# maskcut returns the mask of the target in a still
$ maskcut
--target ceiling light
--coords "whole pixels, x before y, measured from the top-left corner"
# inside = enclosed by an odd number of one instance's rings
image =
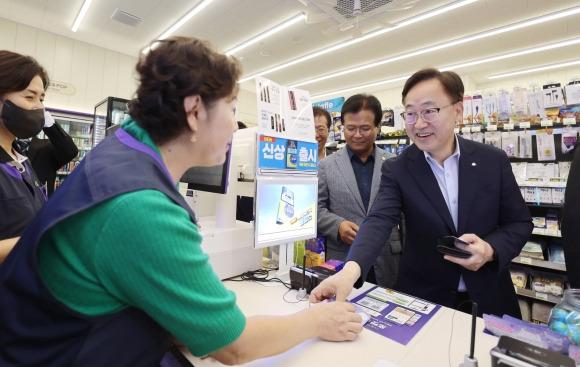
[[[225,54],[229,56],[247,47],[260,41],[265,38],[270,36],[306,18],[306,15],[303,13],[299,13],[293,17],[266,31],[237,46],[227,51]]]
[[[159,40],[165,39],[175,32],[179,28],[184,24],[190,20],[191,18],[202,10],[214,0],[204,0],[199,3],[181,18],[169,28],[158,37],[156,38]]]
[[[92,2],[92,0],[85,0],[85,1],[79,12],[71,29],[72,32],[76,32],[78,29]]]
[[[507,54],[472,61],[465,63],[438,68],[442,71],[449,70],[456,70],[460,68],[487,63],[491,62],[538,52],[545,51],[561,47],[566,47],[571,45],[580,44],[580,38],[577,38],[569,40],[555,43],[515,52]],[[404,77],[399,77],[364,85],[355,86],[350,88],[313,96],[312,98],[324,97],[330,95],[343,93],[359,89],[363,89],[402,80],[408,78],[409,76]],[[561,67],[576,65],[571,63],[570,65],[558,64]],[[538,69],[537,68],[527,72],[539,71],[544,69]],[[501,76],[495,76],[495,78],[503,77]],[[554,66],[550,68],[556,68]]]
[[[565,47],[577,44],[580,44],[580,38],[576,38],[569,40],[555,43],[524,50],[501,55],[491,57],[483,59],[476,60],[465,63],[458,64],[442,68],[440,68],[441,71],[450,70],[454,70],[470,66],[483,64],[485,63],[502,60],[509,58],[531,54],[538,52],[550,50],[562,47]]]
[[[479,0],[463,0],[461,1],[457,1],[451,4],[413,17],[397,24],[391,28],[385,28],[366,34],[359,38],[354,39],[338,44],[329,47],[313,53],[277,66],[251,75],[240,80],[239,83],[241,83],[250,80],[259,75],[262,76],[291,66],[317,57],[352,45],[375,37],[391,31],[426,19],[458,8],[472,3]]]
[[[323,76],[298,83],[292,84],[289,87],[297,87],[348,74],[372,68],[397,61],[417,56],[450,47],[459,45],[504,33],[523,28],[532,26],[541,23],[580,13],[580,6],[574,8],[550,14],[529,20],[516,23],[488,31],[465,37],[437,45],[399,55],[386,59],[363,65]],[[397,24],[396,28],[400,27]]]
[[[359,89],[364,89],[395,82],[405,80],[406,80],[412,75],[408,75],[404,76],[397,77],[385,80],[364,85],[348,88],[327,93],[316,95],[311,96],[312,99],[314,99],[336,94],[340,94],[348,92]]]
[[[536,72],[540,71],[566,67],[580,64],[580,59],[571,61],[555,64],[548,65],[516,71],[502,74],[490,75],[488,79],[494,79],[512,76]]]

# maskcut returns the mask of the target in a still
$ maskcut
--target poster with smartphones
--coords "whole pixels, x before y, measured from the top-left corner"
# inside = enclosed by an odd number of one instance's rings
[[[336,98],[313,103],[313,106],[318,106],[325,109],[330,113],[332,121],[328,140],[337,142],[344,139],[343,127],[341,120],[341,110],[343,105],[345,101],[345,97]]]
[[[263,247],[316,237],[318,180],[316,176],[308,177],[281,176],[258,176],[256,187],[256,199],[255,237],[256,247]]]
[[[258,106],[258,133],[287,138],[308,141],[315,141],[314,122],[310,97],[309,92],[304,90],[284,86],[262,77],[256,77],[256,91]]]

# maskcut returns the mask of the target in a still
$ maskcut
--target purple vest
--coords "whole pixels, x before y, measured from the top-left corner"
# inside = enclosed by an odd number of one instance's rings
[[[81,314],[69,308],[55,298],[47,288],[40,277],[37,264],[37,246],[43,235],[58,222],[111,198],[133,191],[145,189],[154,189],[162,192],[179,205],[188,211],[192,220],[195,216],[180,194],[158,155],[150,148],[135,139],[120,128],[116,133],[103,141],[87,155],[62,186],[55,193],[30,224],[15,247],[0,268],[0,366],[150,366],[157,365],[169,347],[171,335],[149,316],[139,309],[130,307],[114,314],[94,317]]]

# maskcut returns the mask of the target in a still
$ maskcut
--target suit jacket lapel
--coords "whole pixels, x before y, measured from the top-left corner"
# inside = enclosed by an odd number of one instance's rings
[[[441,217],[448,227],[451,233],[457,233],[452,218],[438,183],[424,155],[423,151],[419,150],[414,144],[406,150],[410,150],[407,157],[409,170],[410,173],[423,193],[427,200],[426,205],[428,204],[432,205],[434,209]]]
[[[345,147],[333,154],[339,154],[341,158],[336,160],[336,168],[339,173],[338,177],[343,177],[346,184],[352,195],[355,199],[363,213],[364,211],[364,206],[358,187],[356,179],[348,153]]]
[[[478,187],[480,168],[480,160],[472,146],[467,144],[462,138],[458,138],[460,149],[460,154],[458,178],[458,198],[459,202],[458,211],[458,233],[463,234],[466,230],[467,219],[473,207],[476,194]]]

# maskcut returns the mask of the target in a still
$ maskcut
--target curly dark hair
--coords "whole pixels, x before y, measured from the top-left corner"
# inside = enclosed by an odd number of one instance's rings
[[[35,76],[40,76],[43,84],[45,92],[49,85],[49,79],[48,74],[44,67],[37,62],[34,58],[5,50],[0,50],[0,96],[7,93],[25,90]]]
[[[130,103],[129,112],[139,125],[147,131],[156,144],[162,144],[172,140],[188,128],[183,100],[188,96],[199,95],[208,110],[219,99],[237,94],[237,81],[241,73],[241,66],[238,60],[216,52],[209,42],[190,37],[172,37],[167,39],[152,42],[146,55],[142,55],[136,67],[139,83],[135,98]]]

